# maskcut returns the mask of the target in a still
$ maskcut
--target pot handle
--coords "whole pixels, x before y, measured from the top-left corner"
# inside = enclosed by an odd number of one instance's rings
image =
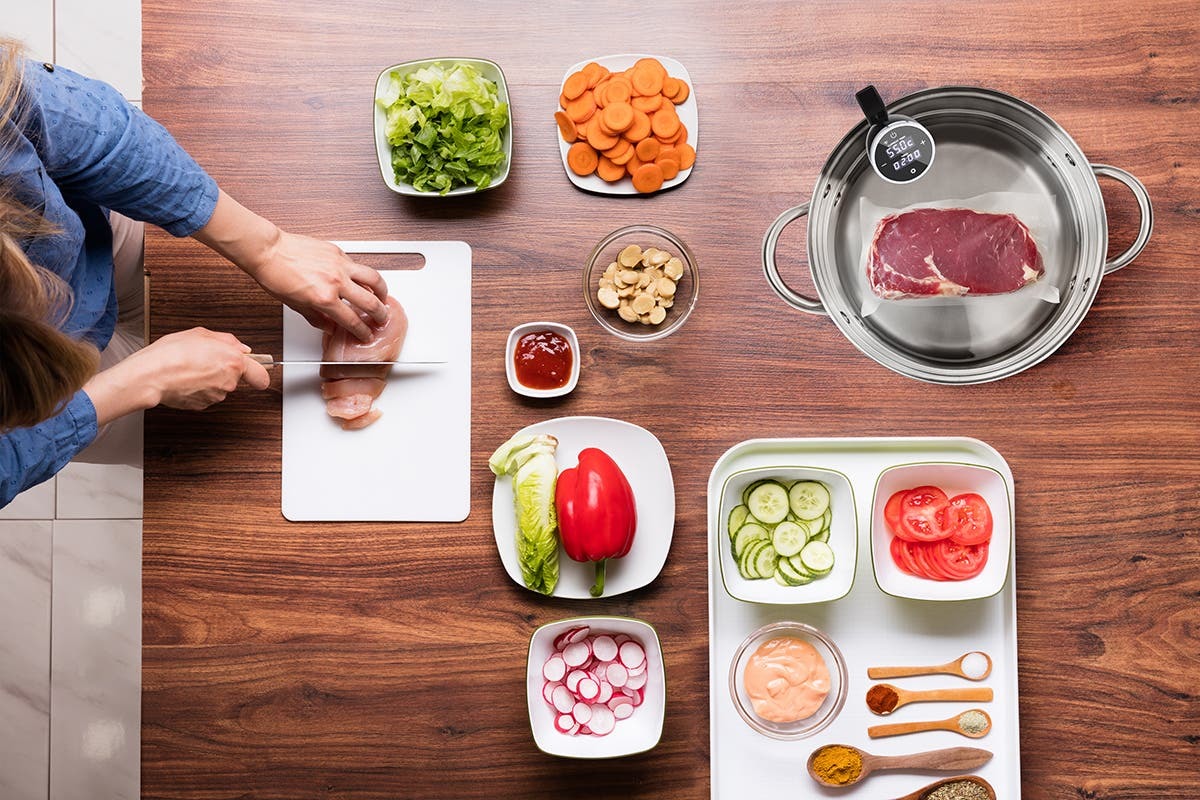
[[[786,284],[780,275],[776,261],[776,250],[779,237],[784,228],[793,221],[809,213],[810,203],[807,202],[784,212],[773,222],[764,238],[762,256],[764,272],[771,287],[785,302],[797,309],[812,314],[828,314],[821,301],[801,295]]]
[[[1138,256],[1149,241],[1153,227],[1153,211],[1149,195],[1144,185],[1130,173],[1110,165],[1092,164],[1092,169],[1097,177],[1107,177],[1121,182],[1134,194],[1140,210],[1140,223],[1137,237],[1127,250],[1105,263],[1104,270],[1105,276],[1128,265]]]

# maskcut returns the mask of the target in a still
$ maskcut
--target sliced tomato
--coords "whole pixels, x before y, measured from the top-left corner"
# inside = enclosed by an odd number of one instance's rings
[[[911,542],[912,557],[918,568],[919,572],[923,577],[934,580],[948,580],[949,578],[934,555],[934,550],[938,542]]]
[[[975,493],[958,494],[949,500],[944,515],[944,525],[953,541],[962,545],[975,545],[991,541],[993,526],[990,508],[983,497]]]
[[[902,572],[920,577],[919,573],[915,571],[915,567],[908,553],[906,540],[896,537],[892,537],[890,545],[890,553],[893,561]]]
[[[911,541],[936,541],[947,537],[943,516],[949,501],[947,496],[940,488],[933,486],[921,486],[907,492],[900,504],[900,514],[897,530],[899,535]]]
[[[964,545],[948,539],[934,543],[930,548],[929,559],[951,580],[965,580],[976,576],[981,573],[987,562],[989,545],[985,542],[973,545]]]
[[[893,493],[886,503],[884,511],[884,519],[890,531],[895,535],[904,538],[899,529],[899,523],[901,508],[904,498],[908,494],[907,490],[902,490]]]

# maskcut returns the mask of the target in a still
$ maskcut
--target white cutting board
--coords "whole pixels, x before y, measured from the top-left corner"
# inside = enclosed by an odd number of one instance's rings
[[[282,513],[290,521],[412,521],[461,522],[470,512],[471,340],[471,249],[465,242],[348,241],[335,243],[347,253],[420,253],[426,261],[420,270],[387,269],[384,259],[373,259],[409,318],[408,332],[399,357],[400,361],[443,360],[447,363],[420,369],[395,367],[374,407],[384,413],[376,423],[360,431],[345,431],[326,412],[320,392],[319,367],[294,365],[283,368]],[[294,311],[285,306],[283,324],[283,360],[321,359],[321,334]]]

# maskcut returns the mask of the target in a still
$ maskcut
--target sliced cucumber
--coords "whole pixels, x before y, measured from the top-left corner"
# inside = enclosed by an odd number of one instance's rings
[[[754,557],[754,561],[753,565],[754,571],[764,578],[773,575],[779,560],[778,556],[773,546],[769,544],[758,550]]]
[[[755,558],[762,548],[770,544],[769,538],[767,539],[755,539],[748,542],[741,554],[737,558],[739,565],[743,572],[760,578],[768,576],[758,575],[753,563]]]
[[[814,579],[812,575],[805,571],[798,570],[794,565],[792,559],[786,558],[781,558],[778,563],[776,569],[776,575],[782,575],[790,586],[797,586],[809,583]]]
[[[783,521],[788,513],[789,505],[789,496],[787,490],[779,483],[772,481],[764,481],[751,491],[746,504],[752,516],[764,523],[772,525]]]
[[[780,556],[786,557],[798,554],[808,541],[808,531],[797,523],[790,522],[785,520],[776,525],[771,535],[772,545]]]
[[[830,535],[830,528],[825,528],[812,536],[809,541],[815,541],[824,543],[828,542]]]
[[[789,507],[800,519],[811,520],[820,518],[829,507],[830,497],[827,488],[821,483],[814,481],[802,481],[792,486],[787,495]],[[750,505],[753,514],[754,506]]]
[[[770,532],[764,527],[755,523],[746,522],[738,531],[733,540],[733,550],[735,558],[740,560],[751,542],[760,540],[769,542],[771,538]]]
[[[729,528],[729,534],[732,538],[747,520],[749,513],[749,508],[743,504],[735,507],[730,513],[728,526]]]
[[[827,507],[822,517],[821,529],[826,530],[830,529],[832,518],[832,511],[831,507]]]
[[[754,481],[743,490],[741,497],[742,504],[747,505],[751,492],[763,484],[769,482],[768,480],[764,479],[762,480]]]
[[[774,572],[773,577],[774,581],[779,585],[785,587],[791,587],[792,585],[780,572],[778,569]]]
[[[799,555],[800,562],[808,571],[818,576],[826,575],[832,570],[834,563],[834,553],[827,543],[813,540],[804,546]]]

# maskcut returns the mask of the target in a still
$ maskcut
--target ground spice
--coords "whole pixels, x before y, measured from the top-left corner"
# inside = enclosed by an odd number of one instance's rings
[[[990,796],[987,790],[981,784],[968,780],[953,780],[938,787],[923,795],[920,800],[990,800]]]
[[[843,745],[826,745],[815,752],[811,761],[812,768],[822,782],[835,785],[844,785],[855,781],[861,774],[863,765],[861,756],[857,750]]]
[[[971,710],[961,714],[958,719],[958,725],[963,732],[972,735],[977,735],[986,732],[990,725],[988,718],[981,711]]]
[[[870,688],[866,696],[866,702],[871,711],[880,714],[886,714],[895,709],[898,703],[899,696],[895,690],[884,684],[878,684]]]

